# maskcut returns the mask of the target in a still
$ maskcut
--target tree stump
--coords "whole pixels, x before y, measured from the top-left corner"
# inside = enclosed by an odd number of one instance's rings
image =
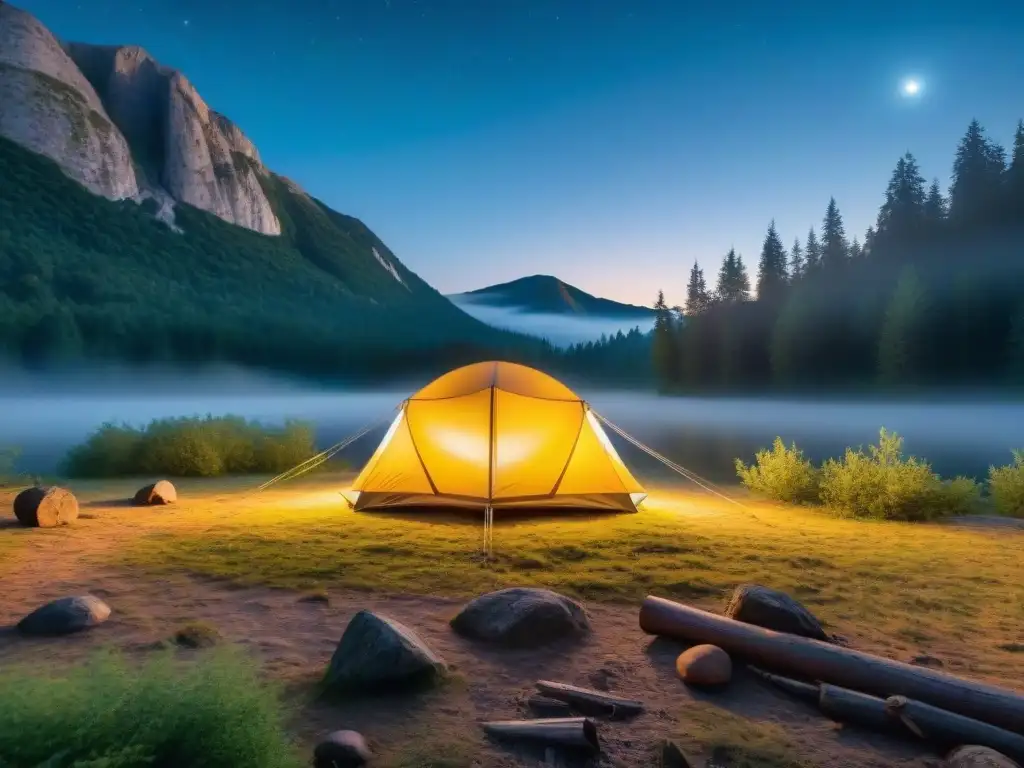
[[[57,487],[44,488],[34,487],[22,491],[14,500],[14,514],[23,526],[46,528],[69,524],[78,518],[79,506],[76,497],[68,490]]]

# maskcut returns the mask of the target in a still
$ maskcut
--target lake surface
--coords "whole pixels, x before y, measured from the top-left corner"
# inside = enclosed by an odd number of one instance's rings
[[[928,459],[939,473],[984,476],[989,465],[1010,463],[1012,448],[1024,448],[1024,403],[978,399],[918,402],[854,401],[807,401],[776,399],[664,398],[649,394],[580,390],[596,411],[681,465],[717,482],[735,482],[734,457],[749,460],[757,449],[769,445],[776,435],[797,443],[814,460],[841,455],[845,447],[875,442],[880,426],[904,434],[906,451]],[[286,380],[227,370],[185,376],[176,373],[113,370],[56,378],[0,371],[0,445],[21,447],[20,470],[39,473],[52,471],[67,450],[105,422],[145,423],[156,417],[235,414],[275,424],[291,418],[306,420],[316,425],[318,443],[326,447],[367,425],[387,418],[390,412],[423,382],[380,390],[328,390]],[[641,480],[668,480],[672,473],[613,434],[609,436]],[[354,464],[364,462],[384,433],[384,425],[343,454]]]

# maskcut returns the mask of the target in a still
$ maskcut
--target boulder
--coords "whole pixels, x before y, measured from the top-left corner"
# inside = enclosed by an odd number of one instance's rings
[[[21,620],[17,626],[23,634],[37,636],[59,636],[74,633],[97,625],[106,621],[112,612],[109,606],[97,597],[90,595],[82,595],[58,599],[40,607]]]
[[[801,604],[786,593],[756,584],[743,584],[736,588],[724,613],[730,618],[780,632],[826,641],[830,639],[815,616]]]
[[[660,746],[660,768],[693,768],[699,764],[689,757],[679,744],[673,740],[665,739]]]
[[[152,484],[148,485],[140,489],[135,495],[133,501],[134,505],[139,506],[146,506],[172,504],[177,501],[177,495],[175,487],[168,481],[162,480]]]
[[[585,634],[590,630],[589,620],[583,607],[574,600],[549,590],[530,588],[508,588],[480,596],[468,603],[451,621],[452,628],[461,635],[486,642],[518,647],[535,647],[563,638]]]
[[[331,659],[323,681],[324,688],[331,691],[372,691],[388,688],[400,688],[435,683],[447,670],[446,664],[415,632],[393,619],[364,610],[356,614],[348,624]]]
[[[964,745],[956,748],[949,753],[946,758],[946,765],[950,768],[1021,768],[1018,764],[1001,753],[988,747],[973,745]]]
[[[43,488],[38,486],[24,490],[15,498],[13,506],[15,515],[23,526],[47,528],[70,524],[79,516],[79,506],[76,497],[68,490],[57,487]]]
[[[314,748],[314,768],[360,768],[368,764],[372,755],[362,735],[355,731],[341,730],[330,734]]]
[[[732,672],[732,664],[729,655],[722,649],[716,646],[706,644],[692,647],[681,654],[677,659],[676,668],[680,678],[688,684],[699,686],[717,686],[726,684],[730,681]]]

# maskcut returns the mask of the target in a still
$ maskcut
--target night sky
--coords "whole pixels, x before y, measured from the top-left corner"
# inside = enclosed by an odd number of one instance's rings
[[[15,0],[65,40],[142,45],[164,63],[186,73],[212,108],[232,118],[257,143],[266,163],[339,210],[360,217],[413,269],[443,292],[457,292],[533,273],[549,273],[600,295],[648,305],[662,286],[671,302],[682,302],[688,269],[697,258],[712,281],[724,251],[735,245],[753,272],[764,232],[773,217],[787,246],[820,221],[830,195],[835,195],[852,236],[873,223],[891,169],[904,150],[914,151],[926,176],[948,184],[955,144],[973,116],[1006,145],[1024,108],[1024,3],[724,1],[700,4],[673,0]],[[914,99],[900,94],[907,77],[919,78],[923,89]]]

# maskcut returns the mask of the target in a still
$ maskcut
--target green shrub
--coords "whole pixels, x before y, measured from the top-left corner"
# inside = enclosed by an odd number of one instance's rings
[[[990,467],[989,474],[989,491],[997,511],[1001,514],[1017,517],[1024,517],[1024,451],[1013,450],[1014,460],[1013,464],[1001,467]]]
[[[756,453],[754,464],[747,466],[739,459],[735,461],[737,473],[743,485],[755,493],[781,502],[798,503],[814,501],[818,494],[819,472],[794,444],[787,448],[780,437],[776,437],[772,449],[762,449]]]
[[[166,652],[136,668],[116,655],[104,654],[61,675],[46,675],[6,666],[0,675],[0,764],[8,768],[139,768],[153,766],[297,768],[301,763],[284,731],[281,706],[275,693],[259,680],[254,669],[234,650],[224,649],[206,653],[195,663],[182,663]]]
[[[866,453],[861,449],[847,449],[842,462],[830,458],[822,467],[820,490],[821,503],[851,517],[896,520],[929,520],[951,514],[967,514],[973,511],[979,495],[978,485],[970,478],[959,478],[946,482],[933,473],[928,463],[915,457],[904,457],[902,451],[903,439],[895,433],[889,433],[883,428],[880,432],[879,444],[870,446]]]
[[[204,418],[178,418],[155,420],[142,429],[124,425],[105,424],[83,444],[72,449],[65,460],[65,471],[72,477],[105,477],[159,475],[175,477],[211,477],[229,474],[278,473],[301,463],[315,452],[313,430],[306,424],[290,421],[280,428],[271,428],[233,416],[215,418],[209,415]]]

